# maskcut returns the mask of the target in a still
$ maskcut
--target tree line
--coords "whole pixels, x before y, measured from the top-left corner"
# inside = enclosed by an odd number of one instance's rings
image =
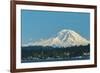
[[[89,55],[90,51],[90,44],[87,45],[83,46],[82,45],[78,46],[68,47],[58,47],[44,46],[46,47],[42,46],[35,46],[21,47],[22,48],[21,51],[21,58],[24,59],[22,58],[36,57],[42,59],[49,58],[47,57],[57,58],[61,58],[70,57],[68,58],[80,56]]]

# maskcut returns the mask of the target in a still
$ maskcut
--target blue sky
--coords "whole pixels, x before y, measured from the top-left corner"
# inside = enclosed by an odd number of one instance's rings
[[[90,15],[89,13],[71,12],[61,12],[45,11],[29,10],[21,10],[21,26],[22,30],[21,28],[22,32],[21,30],[22,37],[21,35],[22,39],[22,43],[27,43],[31,41],[35,41],[40,39],[42,38],[46,39],[44,38],[48,38],[51,37],[56,36],[57,33],[63,29],[69,29],[73,30],[77,32],[85,38],[89,40],[90,38]]]

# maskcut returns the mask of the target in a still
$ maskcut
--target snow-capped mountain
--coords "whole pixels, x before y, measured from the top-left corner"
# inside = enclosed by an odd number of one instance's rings
[[[67,29],[69,30],[66,29],[61,30],[60,32],[58,32],[56,37],[46,39],[42,39],[38,41],[34,42],[31,42],[23,46],[47,46],[60,47],[68,47],[75,46],[84,45],[88,45],[89,43],[89,41],[84,38],[79,34],[72,30]]]

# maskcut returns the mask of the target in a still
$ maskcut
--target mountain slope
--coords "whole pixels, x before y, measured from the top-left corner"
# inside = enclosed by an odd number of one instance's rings
[[[63,30],[61,30],[60,32],[59,31],[56,37],[50,38],[49,39],[43,39],[35,42],[28,43],[26,46],[53,46],[53,47],[71,47],[72,46],[86,45],[89,44],[89,41],[84,38],[80,35],[74,31],[72,30],[63,29]],[[25,46],[25,45],[24,46]]]

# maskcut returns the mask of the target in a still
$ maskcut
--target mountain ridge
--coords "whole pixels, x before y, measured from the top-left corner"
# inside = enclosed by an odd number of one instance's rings
[[[90,44],[89,43],[89,41],[87,40],[79,34],[72,30],[68,29],[64,29],[62,30],[59,32],[58,32],[56,37],[54,37],[46,39],[42,39],[38,41],[27,43],[29,44],[25,44],[22,46],[46,46],[59,47],[66,47],[77,46],[84,45],[82,46]]]

